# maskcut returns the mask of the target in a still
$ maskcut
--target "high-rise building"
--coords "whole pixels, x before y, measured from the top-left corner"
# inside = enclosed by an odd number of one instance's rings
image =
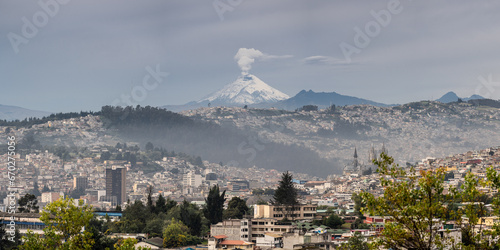
[[[188,173],[183,175],[183,183],[184,187],[199,187],[202,183],[202,177],[200,174],[192,173],[194,172],[190,172]]]
[[[87,189],[88,185],[88,178],[83,176],[75,176],[73,180],[73,187],[75,190],[79,190],[83,189],[83,190]]]
[[[106,168],[106,200],[110,201],[114,204],[115,200],[117,205],[121,205],[126,199],[126,168],[118,166],[112,166],[112,168]]]

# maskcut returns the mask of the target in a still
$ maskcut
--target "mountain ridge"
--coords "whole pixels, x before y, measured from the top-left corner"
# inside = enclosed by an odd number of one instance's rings
[[[39,118],[50,115],[52,113],[50,112],[43,111],[37,110],[33,110],[17,106],[7,105],[0,104],[0,120],[5,120],[9,121],[18,120],[22,120],[26,118],[34,117]]]
[[[480,99],[485,99],[485,98],[479,95],[474,94],[469,97],[463,98],[459,97],[455,92],[451,91],[450,91],[446,93],[438,99],[434,100],[443,103],[457,102],[459,99],[463,101],[475,100]]]
[[[315,105],[322,109],[330,107],[332,105],[340,106],[353,105],[364,105],[362,104],[384,107],[392,106],[391,105],[380,103],[365,99],[341,94],[334,92],[318,92],[302,90],[297,94],[295,96],[288,99],[271,104],[271,106],[268,104],[255,105],[255,107],[266,108],[274,107],[278,109],[293,110],[301,107],[305,105]]]

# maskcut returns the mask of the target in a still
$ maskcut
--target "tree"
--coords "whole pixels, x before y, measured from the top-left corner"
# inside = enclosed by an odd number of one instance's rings
[[[180,219],[185,225],[189,227],[189,231],[191,235],[199,236],[201,233],[202,221],[202,217],[201,213],[196,205],[184,200],[182,204],[181,204],[179,208],[180,212]]]
[[[361,196],[366,204],[364,211],[368,212],[373,215],[390,216],[392,221],[385,224],[385,228],[382,232],[382,237],[376,240],[375,246],[381,246],[385,248],[428,249],[439,248],[447,244],[453,244],[453,242],[445,242],[438,233],[439,225],[444,225],[446,205],[451,199],[443,193],[444,170],[441,168],[435,170],[421,171],[419,177],[413,167],[407,173],[404,169],[393,163],[393,159],[382,152],[380,161],[375,161],[384,193],[379,198],[367,192],[362,192]]]
[[[19,199],[18,204],[19,204],[18,211],[21,213],[38,213],[39,206],[37,205],[38,201],[36,198],[36,196],[32,194],[25,194],[24,196]]]
[[[193,164],[200,167],[203,167],[203,162],[200,156],[197,156],[195,159]]]
[[[51,189],[46,185],[45,184],[42,190],[42,192],[51,192]]]
[[[209,190],[209,194],[205,200],[205,206],[203,210],[205,217],[209,220],[211,224],[217,224],[217,223],[222,221],[223,219],[223,206],[226,199],[225,196],[225,192],[224,190],[221,194],[219,189],[219,185],[215,185]]]
[[[40,149],[41,147],[40,141],[36,140],[34,136],[34,132],[28,132],[19,143],[19,147],[22,148],[26,149],[29,151],[32,149]]]
[[[114,249],[117,250],[144,250],[151,249],[148,247],[137,247],[136,249],[135,245],[138,242],[137,239],[129,238],[125,239],[121,239],[116,243],[114,245]]]
[[[153,187],[151,186],[150,185],[147,189],[148,196],[147,197],[147,208],[150,213],[154,213],[155,209],[155,206],[152,199]]]
[[[147,142],[145,146],[146,151],[153,151],[154,147],[154,146],[151,142]]]
[[[5,230],[4,226],[0,226],[0,250],[14,249],[18,249],[16,247],[21,244],[21,239],[20,235],[21,235],[17,228],[16,228],[14,232],[14,236]],[[3,225],[3,222],[0,218],[0,225]]]
[[[100,157],[100,160],[105,161],[110,159],[111,157],[111,153],[108,151],[104,152],[103,152]]]
[[[253,195],[260,195],[264,194],[264,190],[259,188],[257,189],[253,189],[252,192]]]
[[[155,213],[157,214],[162,213],[166,213],[168,211],[167,206],[167,202],[166,200],[161,193],[160,194],[156,202],[155,207]]]
[[[342,224],[344,224],[344,223],[343,219],[336,214],[334,213],[333,213],[325,220],[324,224],[329,227],[331,228],[335,228],[336,229],[341,228]]]
[[[151,237],[162,237],[162,233],[164,224],[164,220],[163,218],[158,216],[159,217],[154,217],[147,220],[146,225],[143,231],[143,232],[148,234],[150,238]],[[165,217],[165,215],[162,216]]]
[[[172,218],[171,222],[170,223],[165,229],[163,233],[163,247],[170,248],[174,248],[181,247],[187,245],[187,237],[188,227],[183,224],[183,223]]]
[[[302,107],[297,110],[299,111],[318,111],[318,106],[314,105],[306,105],[302,106]]]
[[[35,197],[41,196],[41,195],[38,184],[35,180],[34,185],[34,187],[32,191],[31,192],[34,196],[35,194]]]
[[[106,233],[107,229],[107,227],[105,226],[103,221],[99,220],[94,217],[90,220],[89,225],[84,229],[87,231],[91,234],[91,238],[94,240],[93,250],[106,250],[106,248],[111,249],[113,249],[113,245],[115,244],[117,240],[106,236],[104,233]],[[109,217],[106,213],[106,224],[110,221]]]
[[[293,212],[294,208],[298,205],[298,195],[297,190],[293,182],[293,176],[288,171],[282,174],[282,178],[279,182],[279,186],[275,191],[272,202],[272,204],[276,206],[280,206],[285,219],[290,219],[289,217],[293,216]]]
[[[351,237],[350,237],[347,243],[341,245],[340,249],[353,250],[368,250],[369,248],[368,244],[367,243],[364,239],[359,232],[357,232]]]
[[[361,211],[361,209],[365,207],[366,205],[363,201],[361,196],[355,193],[354,192],[351,196],[351,198],[354,202],[355,203],[354,207],[354,211],[357,217],[361,219],[365,219],[365,217]]]
[[[245,214],[248,214],[249,209],[245,201],[242,199],[238,197],[234,197],[229,201],[228,206],[228,207],[224,212],[224,218],[227,219],[242,219]]]
[[[134,233],[141,233],[146,225],[146,221],[150,214],[148,208],[144,205],[142,201],[136,200],[135,202],[127,206],[123,212],[123,216],[120,222],[120,226],[119,231],[123,232]]]
[[[26,237],[23,237],[24,243],[19,249],[92,249],[94,242],[91,235],[88,231],[83,231],[84,228],[88,226],[91,219],[93,218],[92,207],[88,205],[84,205],[80,200],[78,206],[74,204],[74,200],[69,198],[60,199],[48,204],[41,213],[40,220],[48,226],[44,230],[44,236],[43,238],[29,230]]]

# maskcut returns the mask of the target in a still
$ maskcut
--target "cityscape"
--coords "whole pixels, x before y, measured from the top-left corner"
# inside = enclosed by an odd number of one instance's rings
[[[500,95],[498,3],[459,1],[451,3],[398,0],[376,1],[273,1],[217,0],[208,2],[153,0],[145,2],[42,0],[35,2],[2,2],[0,10],[0,42],[2,86],[0,108],[0,249],[89,249],[104,250],[157,249],[195,250],[338,249],[500,249]]]

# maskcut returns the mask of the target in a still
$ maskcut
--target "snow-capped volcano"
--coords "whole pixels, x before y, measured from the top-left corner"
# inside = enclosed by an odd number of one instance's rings
[[[246,74],[241,76],[234,82],[225,86],[219,90],[198,101],[198,103],[207,102],[214,104],[220,104],[247,105],[261,103],[270,103],[288,99],[289,96],[274,88],[265,83],[256,76],[250,74]]]

